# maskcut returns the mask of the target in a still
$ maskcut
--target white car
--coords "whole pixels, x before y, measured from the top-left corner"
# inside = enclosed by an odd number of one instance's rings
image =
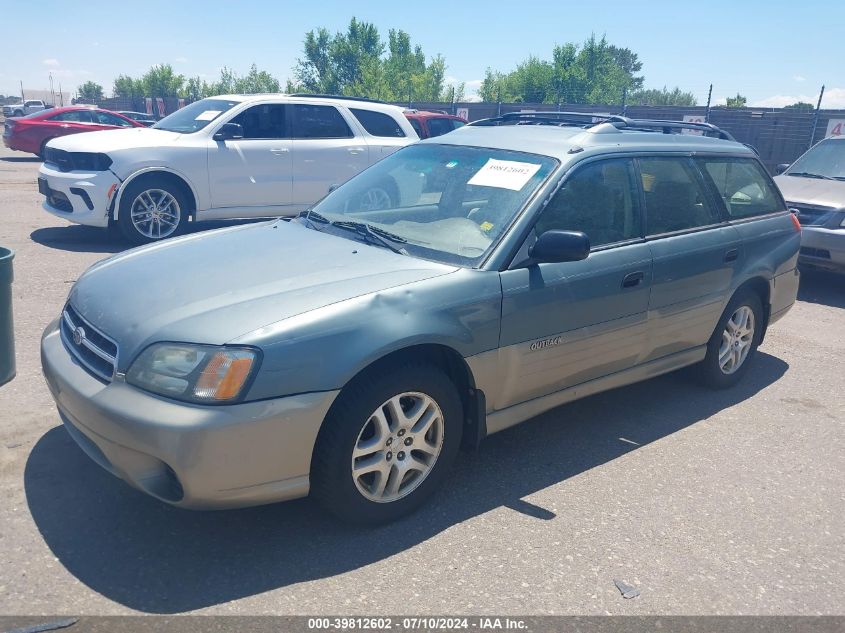
[[[39,173],[39,191],[45,195],[44,210],[72,222],[106,228],[115,222],[127,238],[136,243],[151,242],[174,235],[190,220],[294,216],[356,174],[401,147],[419,140],[400,107],[374,102],[333,97],[282,95],[224,95],[195,102],[162,119],[152,127],[78,134],[49,141]],[[398,201],[396,182],[386,182],[361,194],[365,205],[376,210]]]

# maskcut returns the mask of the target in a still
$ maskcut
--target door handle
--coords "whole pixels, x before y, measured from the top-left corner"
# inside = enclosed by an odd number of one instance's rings
[[[278,155],[290,153],[288,148],[273,148],[269,151],[275,155]]]
[[[726,252],[724,258],[724,262],[732,262],[738,260],[738,249],[731,249]]]
[[[356,148],[348,148],[348,152],[353,155],[356,155],[361,153],[365,150],[364,149],[359,147],[354,147]]]
[[[622,285],[623,288],[629,288],[634,287],[638,285],[643,281],[644,277],[644,272],[640,271],[629,273],[623,278]]]

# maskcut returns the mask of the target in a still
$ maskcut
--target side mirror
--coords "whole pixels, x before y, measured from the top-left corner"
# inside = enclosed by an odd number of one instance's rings
[[[790,164],[784,163],[782,164],[778,164],[776,167],[776,175],[778,175],[782,174],[789,168]]]
[[[225,123],[213,136],[213,140],[218,141],[223,141],[233,139],[243,139],[243,128],[240,124],[234,123]]]
[[[535,243],[528,250],[528,256],[539,263],[551,263],[577,261],[586,259],[590,251],[590,240],[585,233],[578,231],[549,230],[541,234]]]

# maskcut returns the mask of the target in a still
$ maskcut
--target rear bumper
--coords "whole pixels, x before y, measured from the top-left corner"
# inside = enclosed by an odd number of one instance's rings
[[[845,228],[831,229],[816,227],[802,227],[802,233],[799,260],[801,264],[838,272],[845,273]]]
[[[99,172],[62,172],[44,163],[39,170],[39,180],[44,181],[39,189],[46,185],[50,192],[57,192],[61,199],[68,201],[59,207],[48,196],[43,203],[43,209],[51,214],[69,221],[90,226],[108,227],[108,210],[112,200],[121,182],[111,171]]]
[[[43,372],[68,432],[93,461],[136,488],[172,505],[195,509],[210,509],[255,505],[301,497],[308,494],[310,464],[314,443],[325,415],[338,392],[317,392],[263,401],[221,406],[203,406],[181,403],[157,397],[132,387],[119,378],[108,384],[97,379],[76,363],[65,347],[55,321],[48,326],[42,338],[41,351]]]

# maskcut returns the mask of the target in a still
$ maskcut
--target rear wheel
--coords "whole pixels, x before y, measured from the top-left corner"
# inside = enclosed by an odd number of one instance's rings
[[[698,366],[700,378],[708,385],[715,388],[726,388],[737,384],[748,370],[761,339],[763,328],[763,306],[758,294],[748,291],[735,296],[729,303],[708,343],[705,359]]]
[[[23,115],[23,111],[19,110],[15,110],[13,116],[16,117],[22,117]]]
[[[426,364],[407,364],[393,367],[355,381],[344,389],[324,422],[314,452],[311,477],[312,494],[324,508],[345,520],[357,523],[374,524],[392,521],[418,508],[441,484],[458,452],[462,431],[462,405],[455,386],[438,367]]]
[[[188,200],[181,188],[170,183],[152,179],[130,184],[121,199],[118,223],[122,233],[133,244],[142,244],[157,241],[176,235],[184,226],[186,222]]]

